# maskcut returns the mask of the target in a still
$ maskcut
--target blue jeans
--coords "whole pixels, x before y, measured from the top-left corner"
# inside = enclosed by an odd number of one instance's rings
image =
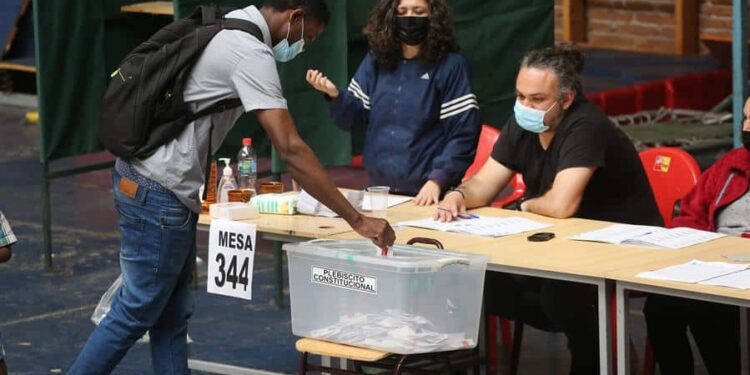
[[[195,264],[197,215],[184,206],[172,192],[154,190],[139,186],[133,199],[119,191],[121,176],[113,170],[113,188],[115,204],[119,217],[119,227],[122,237],[120,253],[120,263],[123,280],[122,286],[113,299],[110,311],[93,332],[68,374],[109,374],[115,367],[133,344],[148,331],[150,335],[150,341],[153,370],[155,374],[190,374],[187,365],[187,323],[193,311],[192,291],[190,287]]]

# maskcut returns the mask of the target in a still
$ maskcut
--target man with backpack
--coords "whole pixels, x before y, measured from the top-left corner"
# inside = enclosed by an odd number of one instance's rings
[[[120,259],[123,282],[121,289],[114,297],[110,311],[92,334],[70,370],[70,374],[106,374],[111,372],[133,344],[148,330],[150,337],[153,371],[157,374],[188,374],[186,337],[188,320],[193,310],[190,287],[195,258],[195,232],[200,205],[198,191],[204,180],[210,154],[217,150],[237,119],[245,112],[254,112],[295,180],[308,192],[347,221],[355,231],[382,247],[393,245],[395,234],[385,220],[366,217],[356,211],[336,189],[311,150],[299,136],[283,95],[275,62],[290,61],[323,31],[331,16],[323,0],[265,0],[262,9],[251,6],[230,12],[219,22],[206,21],[204,10],[202,31],[195,31],[197,37],[180,47],[173,43],[160,50],[169,53],[171,48],[183,48],[213,28],[215,32],[192,66],[183,67],[187,78],[173,80],[174,86],[160,95],[146,110],[156,108],[176,95],[195,115],[178,117],[171,123],[162,120],[171,114],[157,110],[148,118],[163,125],[152,126],[145,135],[132,137],[138,142],[123,145],[122,129],[114,127],[125,115],[137,120],[144,110],[141,106],[117,108],[117,95],[126,92],[128,84],[138,83],[137,93],[147,92],[167,73],[146,71],[142,58],[151,58],[155,55],[135,54],[180,34],[179,28],[189,24],[178,21],[162,30],[181,22],[176,32],[158,33],[131,53],[114,73],[103,104],[99,138],[118,158],[113,174],[113,189],[122,240]],[[141,96],[139,103],[150,100]]]

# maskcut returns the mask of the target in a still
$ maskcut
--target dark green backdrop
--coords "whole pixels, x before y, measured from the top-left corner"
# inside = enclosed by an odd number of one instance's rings
[[[34,20],[36,31],[39,108],[42,126],[41,159],[47,161],[102,150],[95,137],[98,107],[109,76],[124,55],[161,26],[170,21],[169,17],[120,13],[120,6],[136,2],[132,0],[81,0],[47,1],[34,0]],[[454,12],[460,45],[471,66],[474,89],[479,99],[483,122],[500,128],[511,112],[514,94],[514,81],[520,59],[526,50],[553,44],[554,13],[552,0],[449,0]],[[325,33],[298,58],[289,63],[278,65],[290,109],[302,134],[325,165],[344,165],[349,163],[351,154],[361,149],[361,137],[338,130],[331,121],[321,95],[310,88],[304,80],[304,72],[311,67],[322,70],[339,85],[345,86],[365,53],[366,44],[361,31],[376,0],[330,0],[333,16],[332,21]],[[260,154],[267,155],[272,151],[264,134],[251,114],[242,118],[226,141],[221,153],[233,156],[243,136],[253,136]],[[177,14],[186,15],[197,5],[208,1],[192,0],[174,0]],[[219,4],[240,7],[262,1],[218,0]],[[274,169],[278,171],[282,166],[275,162]]]

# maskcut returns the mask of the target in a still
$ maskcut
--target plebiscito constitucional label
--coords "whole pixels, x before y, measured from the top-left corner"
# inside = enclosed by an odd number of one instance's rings
[[[377,278],[375,277],[354,273],[328,268],[312,266],[311,279],[313,283],[341,288],[359,292],[377,295]]]

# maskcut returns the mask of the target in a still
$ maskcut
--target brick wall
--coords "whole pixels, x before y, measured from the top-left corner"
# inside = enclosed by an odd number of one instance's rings
[[[585,0],[586,29],[586,41],[580,45],[588,47],[668,54],[673,54],[675,50],[675,27],[674,0]],[[731,35],[732,16],[732,6],[723,4],[728,0],[700,0],[699,34]],[[555,40],[562,41],[562,0],[555,0]],[[707,53],[705,46],[701,45],[701,53]]]

